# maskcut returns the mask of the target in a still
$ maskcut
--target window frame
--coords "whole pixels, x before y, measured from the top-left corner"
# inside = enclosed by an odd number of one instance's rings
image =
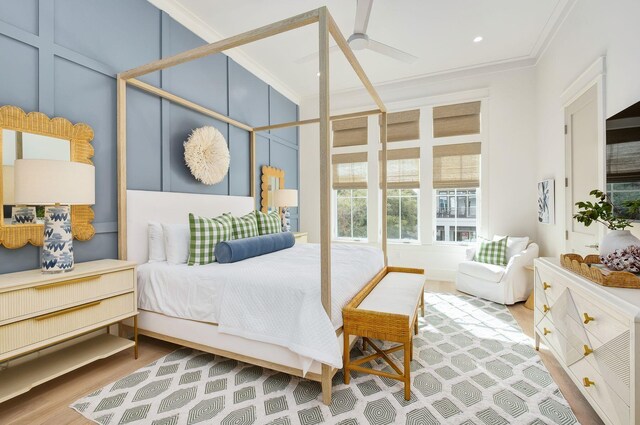
[[[431,188],[434,208],[432,220],[433,224],[433,245],[440,245],[465,246],[475,244],[480,234],[480,218],[479,213],[480,209],[478,207],[482,205],[482,198],[481,187],[476,188],[454,188],[442,189]],[[458,224],[458,203],[459,197],[464,196],[458,194],[458,190],[469,190],[474,189],[475,191],[476,208],[475,225],[476,240],[463,241],[437,240],[438,227],[444,227],[443,234],[446,238],[446,224],[438,223],[439,201],[440,197],[445,196],[438,193],[438,191],[446,190],[448,192],[454,190],[454,194],[447,193],[446,196],[449,199],[454,199],[456,204],[453,210],[455,212],[454,217],[440,217],[442,218],[455,220],[455,225],[449,228],[453,228],[457,239],[458,227],[465,227]],[[470,196],[466,193],[467,207],[468,212],[470,209]],[[447,211],[452,211],[450,203],[447,207]]]
[[[333,222],[332,240],[342,242],[346,242],[369,243],[369,230],[368,232],[369,216],[368,212],[369,208],[369,195],[367,189],[332,189],[332,224]],[[353,237],[353,190],[365,190],[366,196],[356,198],[366,199],[367,211],[367,237],[363,238]],[[351,237],[338,236],[338,190],[351,190],[351,209],[350,213],[351,217]]]
[[[420,187],[416,189],[406,189],[409,190],[419,190],[415,197],[416,198],[417,218],[417,239],[393,239],[388,236],[388,228],[387,231],[387,242],[391,244],[410,244],[421,245],[421,221],[420,210],[421,192]],[[389,195],[389,191],[397,190],[401,191],[404,189],[387,189],[387,201],[393,197],[399,199],[399,212],[400,219],[399,224],[400,226],[399,231],[399,235],[403,234],[402,233],[402,223],[401,219],[402,215],[402,203],[400,200],[403,197],[401,196],[394,197]],[[380,192],[380,200],[379,205],[382,202],[381,189]],[[382,222],[380,218],[380,229]],[[388,217],[388,208],[387,210],[387,219]],[[378,206],[381,208],[381,205]]]

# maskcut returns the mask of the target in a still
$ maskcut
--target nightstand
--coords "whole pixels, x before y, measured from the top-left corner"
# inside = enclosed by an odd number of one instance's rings
[[[57,274],[41,274],[41,269],[2,275],[0,286],[0,362],[10,361],[8,368],[0,372],[0,402],[4,401],[23,393],[38,385],[99,359],[107,357],[132,347],[137,359],[137,313],[136,264],[131,262],[115,260],[100,260],[76,264],[73,271]],[[129,340],[110,333],[109,326],[132,316],[134,320],[134,340]],[[105,331],[78,343],[55,350],[39,351],[98,330]],[[12,366],[11,361],[28,354],[35,358]]]
[[[294,232],[295,242],[297,244],[301,243],[305,243],[309,242],[307,240],[308,233],[306,232]]]

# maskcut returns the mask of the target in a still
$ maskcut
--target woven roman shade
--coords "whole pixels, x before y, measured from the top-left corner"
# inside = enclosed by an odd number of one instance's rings
[[[333,189],[367,189],[367,170],[368,166],[367,161],[368,156],[366,152],[358,152],[360,153],[340,154],[335,154],[332,156],[333,172]]]
[[[481,101],[441,106],[433,108],[433,137],[437,138],[463,135],[476,134],[480,133],[480,115]]]
[[[606,149],[607,174],[606,178],[608,183],[616,183],[635,182],[640,181],[640,141],[635,141],[623,143],[607,144]]]
[[[368,117],[362,117],[342,120],[334,121],[332,125],[333,131],[333,147],[340,147],[362,145],[366,145],[368,141]]]
[[[420,137],[419,125],[420,109],[390,113],[387,114],[387,141],[390,142],[406,141],[411,140],[418,140]]]
[[[395,149],[387,151],[387,188],[392,189],[416,189],[420,187],[420,148],[408,148],[406,149]],[[379,161],[381,162],[382,153],[380,150],[379,155]],[[382,186],[382,180],[379,185]]]
[[[456,188],[478,188],[480,185],[480,165],[481,143],[477,142],[448,145],[433,146],[433,189]]]

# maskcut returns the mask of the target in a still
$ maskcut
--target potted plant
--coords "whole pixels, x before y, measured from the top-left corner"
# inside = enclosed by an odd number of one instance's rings
[[[590,195],[596,197],[596,202],[586,201],[577,202],[576,205],[579,209],[577,213],[573,215],[574,219],[588,227],[594,222],[598,222],[604,225],[610,230],[604,237],[599,246],[599,252],[602,259],[613,253],[617,250],[623,250],[632,245],[640,245],[640,240],[632,235],[630,231],[626,229],[632,226],[631,221],[625,218],[616,216],[613,205],[606,194],[598,189],[590,191]],[[640,202],[640,200],[625,202],[625,205],[631,208],[637,208]]]

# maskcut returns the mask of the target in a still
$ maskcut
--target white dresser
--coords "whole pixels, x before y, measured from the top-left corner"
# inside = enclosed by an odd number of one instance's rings
[[[137,332],[133,341],[109,333],[109,325],[134,316],[134,332],[137,330],[136,263],[116,260],[102,260],[76,264],[74,271],[61,274],[44,274],[37,270],[0,275],[0,363],[39,351],[31,360],[12,366],[10,360],[8,369],[0,371],[0,402],[25,392],[33,387],[98,359],[106,357],[133,346],[137,358]],[[54,345],[100,329],[105,330],[91,338],[75,344],[67,344],[65,348],[43,350]]]
[[[535,259],[535,301],[534,316],[536,348],[542,343],[547,346],[606,424],[640,424],[640,395],[637,390],[640,386],[640,289],[609,288],[601,286],[561,267],[559,260],[546,258]]]

